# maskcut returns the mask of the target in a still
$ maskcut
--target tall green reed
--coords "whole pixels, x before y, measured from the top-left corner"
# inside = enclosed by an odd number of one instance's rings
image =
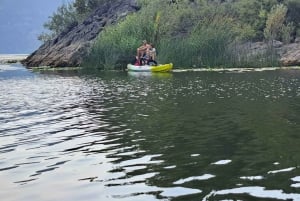
[[[153,0],[153,4],[148,2],[146,7],[137,13],[127,16],[125,20],[113,26],[108,27],[100,34],[84,64],[87,67],[102,69],[122,69],[133,59],[136,54],[137,47],[141,45],[141,41],[145,39],[155,43],[158,54],[158,63],[167,63],[172,62],[176,68],[180,68],[203,67],[207,68],[220,67],[250,67],[273,66],[278,64],[278,58],[273,48],[268,48],[264,51],[254,52],[249,47],[244,45],[239,39],[243,30],[242,26],[229,14],[225,12],[220,12],[212,7],[206,7],[205,11],[201,12],[201,9],[196,12],[189,6],[179,8],[173,7],[166,9],[159,0]]]
[[[137,13],[127,16],[125,20],[121,22],[116,25],[105,28],[99,36],[94,45],[89,55],[83,64],[86,66],[94,67],[102,69],[114,69],[120,65],[125,65],[133,59],[136,54],[136,49],[141,45],[143,40],[152,41],[154,40],[156,26],[155,25],[156,13],[152,13],[145,9],[142,13]],[[142,16],[148,16],[146,17],[140,17]]]

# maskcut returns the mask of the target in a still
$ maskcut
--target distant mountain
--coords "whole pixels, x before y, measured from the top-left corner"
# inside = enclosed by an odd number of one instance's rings
[[[12,54],[27,53],[31,53],[38,48],[41,44],[41,42],[37,40],[37,36],[44,31],[43,24],[48,20],[52,13],[56,11],[58,7],[64,3],[70,2],[70,0],[4,0],[0,0],[0,54]]]

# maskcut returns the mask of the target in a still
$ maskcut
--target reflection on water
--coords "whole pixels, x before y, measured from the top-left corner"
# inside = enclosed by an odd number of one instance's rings
[[[54,200],[148,200],[288,200],[300,200],[299,158],[300,104],[300,71],[292,70],[236,73],[232,72],[212,72],[149,74],[118,72],[108,72],[95,75],[72,72],[33,73],[17,65],[1,65],[0,70],[0,197],[9,200],[23,201]]]

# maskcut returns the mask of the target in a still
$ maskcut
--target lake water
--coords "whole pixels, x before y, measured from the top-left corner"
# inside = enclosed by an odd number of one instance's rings
[[[99,74],[87,74],[79,72],[32,72],[18,65],[0,65],[0,200],[11,201],[51,201],[55,200],[72,201],[142,201],[173,200],[177,201],[218,200],[300,200],[300,70],[282,70],[259,72],[196,72],[156,74],[148,74],[120,72],[103,72]]]

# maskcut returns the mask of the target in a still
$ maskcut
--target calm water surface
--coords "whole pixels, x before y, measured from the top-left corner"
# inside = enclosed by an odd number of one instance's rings
[[[55,200],[72,201],[107,201],[208,200],[300,200],[300,71],[292,70],[282,70],[263,72],[228,73],[206,72],[159,74],[130,74],[125,72],[94,74],[67,72],[32,73],[19,65],[0,65],[0,199],[7,201],[51,201]]]

